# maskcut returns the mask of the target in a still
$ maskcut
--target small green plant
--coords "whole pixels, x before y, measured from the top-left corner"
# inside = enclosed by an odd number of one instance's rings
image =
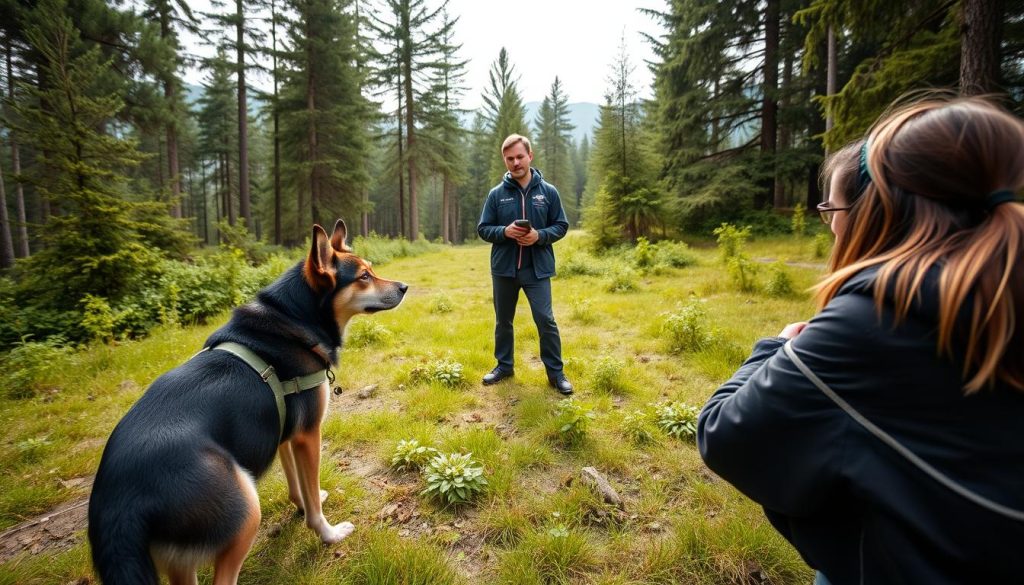
[[[765,287],[765,292],[769,295],[775,297],[784,297],[794,294],[793,282],[783,261],[778,261],[769,266],[769,275]]]
[[[96,339],[106,342],[110,341],[114,338],[115,316],[108,302],[104,297],[87,294],[80,301],[82,312],[81,326],[86,333],[89,339]]]
[[[392,332],[382,325],[374,321],[368,320],[355,320],[347,327],[345,345],[349,347],[364,347],[385,344],[392,336]]]
[[[831,249],[832,245],[832,239],[828,233],[820,232],[814,237],[814,258],[825,258]]]
[[[591,420],[595,418],[593,411],[576,402],[572,397],[558,401],[556,412],[556,419],[558,436],[562,443],[568,445],[575,445],[582,441],[585,437]]]
[[[636,273],[632,270],[623,266],[618,266],[612,272],[606,290],[613,293],[631,292],[637,289],[636,279],[637,281]]]
[[[410,439],[408,440],[400,440],[396,446],[391,459],[391,466],[398,471],[419,470],[431,459],[439,454],[438,450],[432,447],[421,445],[417,439]]]
[[[665,402],[655,406],[656,425],[669,435],[679,439],[695,439],[697,428],[696,428],[699,411],[696,407],[680,402]]]
[[[472,459],[472,453],[462,454],[453,453],[449,454],[440,454],[432,458],[423,469],[423,476],[427,484],[427,489],[423,490],[422,495],[432,496],[449,505],[455,505],[467,503],[484,492],[488,483],[483,476],[484,469]]]
[[[450,298],[444,293],[438,293],[431,299],[429,311],[434,314],[444,314],[452,312],[454,309],[454,304]]]
[[[653,431],[653,421],[649,412],[637,409],[623,417],[621,425],[621,432],[631,441],[637,445],[646,445],[656,442],[657,438]]]
[[[727,264],[728,271],[735,286],[742,292],[753,292],[757,290],[756,275],[758,271],[758,266],[744,254],[739,253],[728,259]]]
[[[636,245],[632,252],[634,266],[640,269],[648,269],[652,267],[656,264],[656,255],[657,247],[649,242],[646,237],[640,236],[637,240]]]
[[[463,374],[463,368],[462,364],[452,359],[444,358],[431,361],[424,365],[413,369],[410,376],[413,381],[419,382],[436,383],[451,388],[459,387],[465,384],[466,380]]]
[[[6,374],[0,377],[0,395],[15,399],[30,398],[42,390],[46,380],[52,377],[52,371],[68,366],[70,352],[64,339],[57,335],[44,341],[34,342],[24,340],[15,346],[5,355],[0,356],[0,366]]]
[[[598,360],[593,370],[591,377],[591,385],[595,391],[612,393],[626,389],[620,376],[624,367],[624,363],[609,356],[604,356]]]
[[[570,249],[560,262],[558,269],[558,273],[560,277],[584,276],[598,276],[604,273],[605,268],[601,261],[584,251],[576,249]]]
[[[687,245],[683,242],[666,240],[658,243],[655,255],[657,264],[667,266],[673,268],[681,268],[697,264],[697,259]]]
[[[678,311],[668,314],[662,325],[662,333],[667,338],[670,351],[674,352],[691,351],[698,351],[706,348],[712,344],[713,336],[709,327],[707,313],[698,299],[692,299]]]
[[[793,210],[791,220],[791,229],[793,234],[799,237],[806,235],[806,208],[802,202],[796,204]]]
[[[751,234],[751,227],[747,226],[741,229],[729,223],[722,223],[719,227],[713,230],[713,234],[717,237],[717,243],[719,248],[722,261],[726,263],[731,259],[741,254],[745,243]]]
[[[592,309],[592,304],[589,299],[581,297],[574,297],[570,302],[570,318],[581,323],[592,323],[597,320]]]

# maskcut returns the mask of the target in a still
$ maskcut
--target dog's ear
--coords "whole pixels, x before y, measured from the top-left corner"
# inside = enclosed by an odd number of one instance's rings
[[[334,227],[330,242],[332,247],[337,251],[349,253],[352,251],[345,243],[347,235],[347,227],[345,223],[342,219],[338,219]]]
[[[314,224],[313,229],[311,248],[304,266],[304,276],[308,283],[315,291],[320,292],[333,289],[335,285],[335,270],[333,262],[334,250],[322,226]]]

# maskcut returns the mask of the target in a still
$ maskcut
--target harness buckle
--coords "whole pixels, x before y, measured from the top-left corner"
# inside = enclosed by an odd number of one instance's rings
[[[264,371],[259,374],[264,382],[266,383],[270,377],[274,375],[275,371],[273,365],[269,365]]]

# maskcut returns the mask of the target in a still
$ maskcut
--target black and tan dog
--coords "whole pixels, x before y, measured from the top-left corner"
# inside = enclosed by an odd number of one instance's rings
[[[321,424],[326,412],[329,393],[325,370],[336,364],[345,326],[353,315],[391,309],[401,304],[407,285],[378,278],[366,261],[354,255],[345,244],[346,225],[339,220],[330,239],[320,226],[315,226],[309,257],[258,294],[256,301],[236,309],[230,321],[207,340],[204,350],[184,364],[159,377],[116,426],[105,448],[90,498],[88,531],[94,566],[105,585],[158,584],[158,570],[168,574],[172,585],[196,583],[196,567],[214,562],[216,585],[234,584],[257,533],[261,512],[254,480],[264,474],[278,452],[287,477],[291,500],[304,512],[305,522],[326,543],[338,542],[354,530],[348,521],[334,526],[323,517],[319,484]],[[212,349],[226,343],[222,348],[242,346],[272,367],[278,381],[313,380],[314,388],[285,396],[283,423],[274,391],[255,366],[231,352]]]

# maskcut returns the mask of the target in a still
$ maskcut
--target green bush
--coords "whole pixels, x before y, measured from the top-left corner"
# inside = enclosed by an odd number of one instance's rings
[[[829,253],[832,247],[832,237],[827,233],[821,232],[816,234],[814,240],[814,258],[825,258]]]
[[[372,232],[368,237],[358,236],[353,239],[351,247],[356,254],[376,265],[384,264],[394,259],[420,255],[440,248],[437,244],[433,244],[424,239],[419,239],[414,242],[402,238],[394,239],[388,238]]]
[[[699,409],[681,402],[665,402],[655,406],[655,412],[656,422],[659,428],[669,435],[678,439],[695,439],[696,435]]]
[[[698,299],[691,299],[688,303],[675,312],[668,314],[662,325],[662,333],[667,339],[670,352],[695,351],[700,351],[710,346],[713,341],[713,335],[708,324],[708,315]]]
[[[570,318],[581,323],[592,323],[597,320],[592,308],[592,304],[589,299],[581,297],[574,297],[570,302]]]
[[[431,300],[429,308],[429,312],[436,314],[444,314],[452,312],[454,309],[454,304],[450,298],[444,293],[437,293]]]
[[[794,292],[793,282],[784,262],[778,261],[769,266],[769,275],[765,287],[765,292],[769,295],[775,297],[783,297],[792,295]]]
[[[466,504],[484,492],[488,483],[483,476],[484,468],[474,461],[471,453],[463,454],[452,453],[438,455],[430,459],[422,471],[427,487],[421,494],[434,497],[449,505]]]
[[[751,234],[751,227],[747,226],[741,229],[729,223],[723,223],[712,232],[717,238],[717,242],[723,263],[728,263],[729,260],[741,254],[745,243]]]
[[[595,417],[593,411],[576,402],[572,397],[558,401],[556,412],[557,436],[564,445],[576,445],[585,438],[590,423]]]
[[[758,271],[758,266],[744,254],[738,253],[727,260],[727,268],[734,285],[742,292],[753,292],[757,290],[756,275]]]
[[[656,257],[657,246],[650,244],[646,237],[640,236],[637,240],[635,247],[632,252],[634,266],[640,269],[648,269],[654,267],[657,262]]]
[[[646,445],[656,442],[656,436],[653,431],[653,422],[651,414],[645,411],[637,409],[630,413],[625,414],[622,419],[621,428],[622,433],[632,442],[637,445]]]
[[[624,390],[625,386],[621,378],[621,374],[624,367],[624,363],[609,356],[604,356],[597,361],[594,367],[591,377],[591,385],[594,391],[611,393]]]
[[[584,276],[600,276],[606,271],[605,267],[601,261],[583,250],[573,249],[563,255],[559,262],[558,269],[558,275],[561,277]]]
[[[432,447],[420,445],[419,441],[415,439],[401,440],[396,446],[391,459],[391,466],[399,471],[414,470],[420,469],[428,462],[439,454],[438,450]]]
[[[114,338],[115,316],[107,300],[101,297],[88,294],[81,300],[82,310],[81,326],[90,339],[98,339],[104,341],[110,341]]]
[[[462,364],[454,360],[445,358],[446,359],[433,360],[422,366],[418,366],[411,371],[410,378],[415,382],[422,382],[433,383],[452,388],[463,386],[466,382],[463,372],[463,368]]]
[[[616,266],[612,273],[606,287],[606,291],[614,293],[631,292],[637,290],[637,276],[635,272],[627,267],[623,266]]]
[[[71,352],[65,340],[56,335],[45,340],[37,342],[24,340],[0,357],[0,369],[5,372],[0,378],[0,395],[14,399],[21,399],[33,397],[43,390],[43,382],[48,379],[52,379],[52,371],[67,367]]]
[[[665,240],[657,243],[655,254],[655,259],[657,264],[667,266],[673,268],[681,268],[691,266],[697,264],[697,258],[684,242],[678,241]]]
[[[801,203],[797,203],[793,210],[791,220],[791,230],[794,235],[801,237],[805,235],[807,227],[806,218],[806,209],[802,202]]]
[[[346,329],[345,346],[354,348],[385,344],[394,334],[384,326],[375,321],[364,319],[356,319],[351,322]]]

